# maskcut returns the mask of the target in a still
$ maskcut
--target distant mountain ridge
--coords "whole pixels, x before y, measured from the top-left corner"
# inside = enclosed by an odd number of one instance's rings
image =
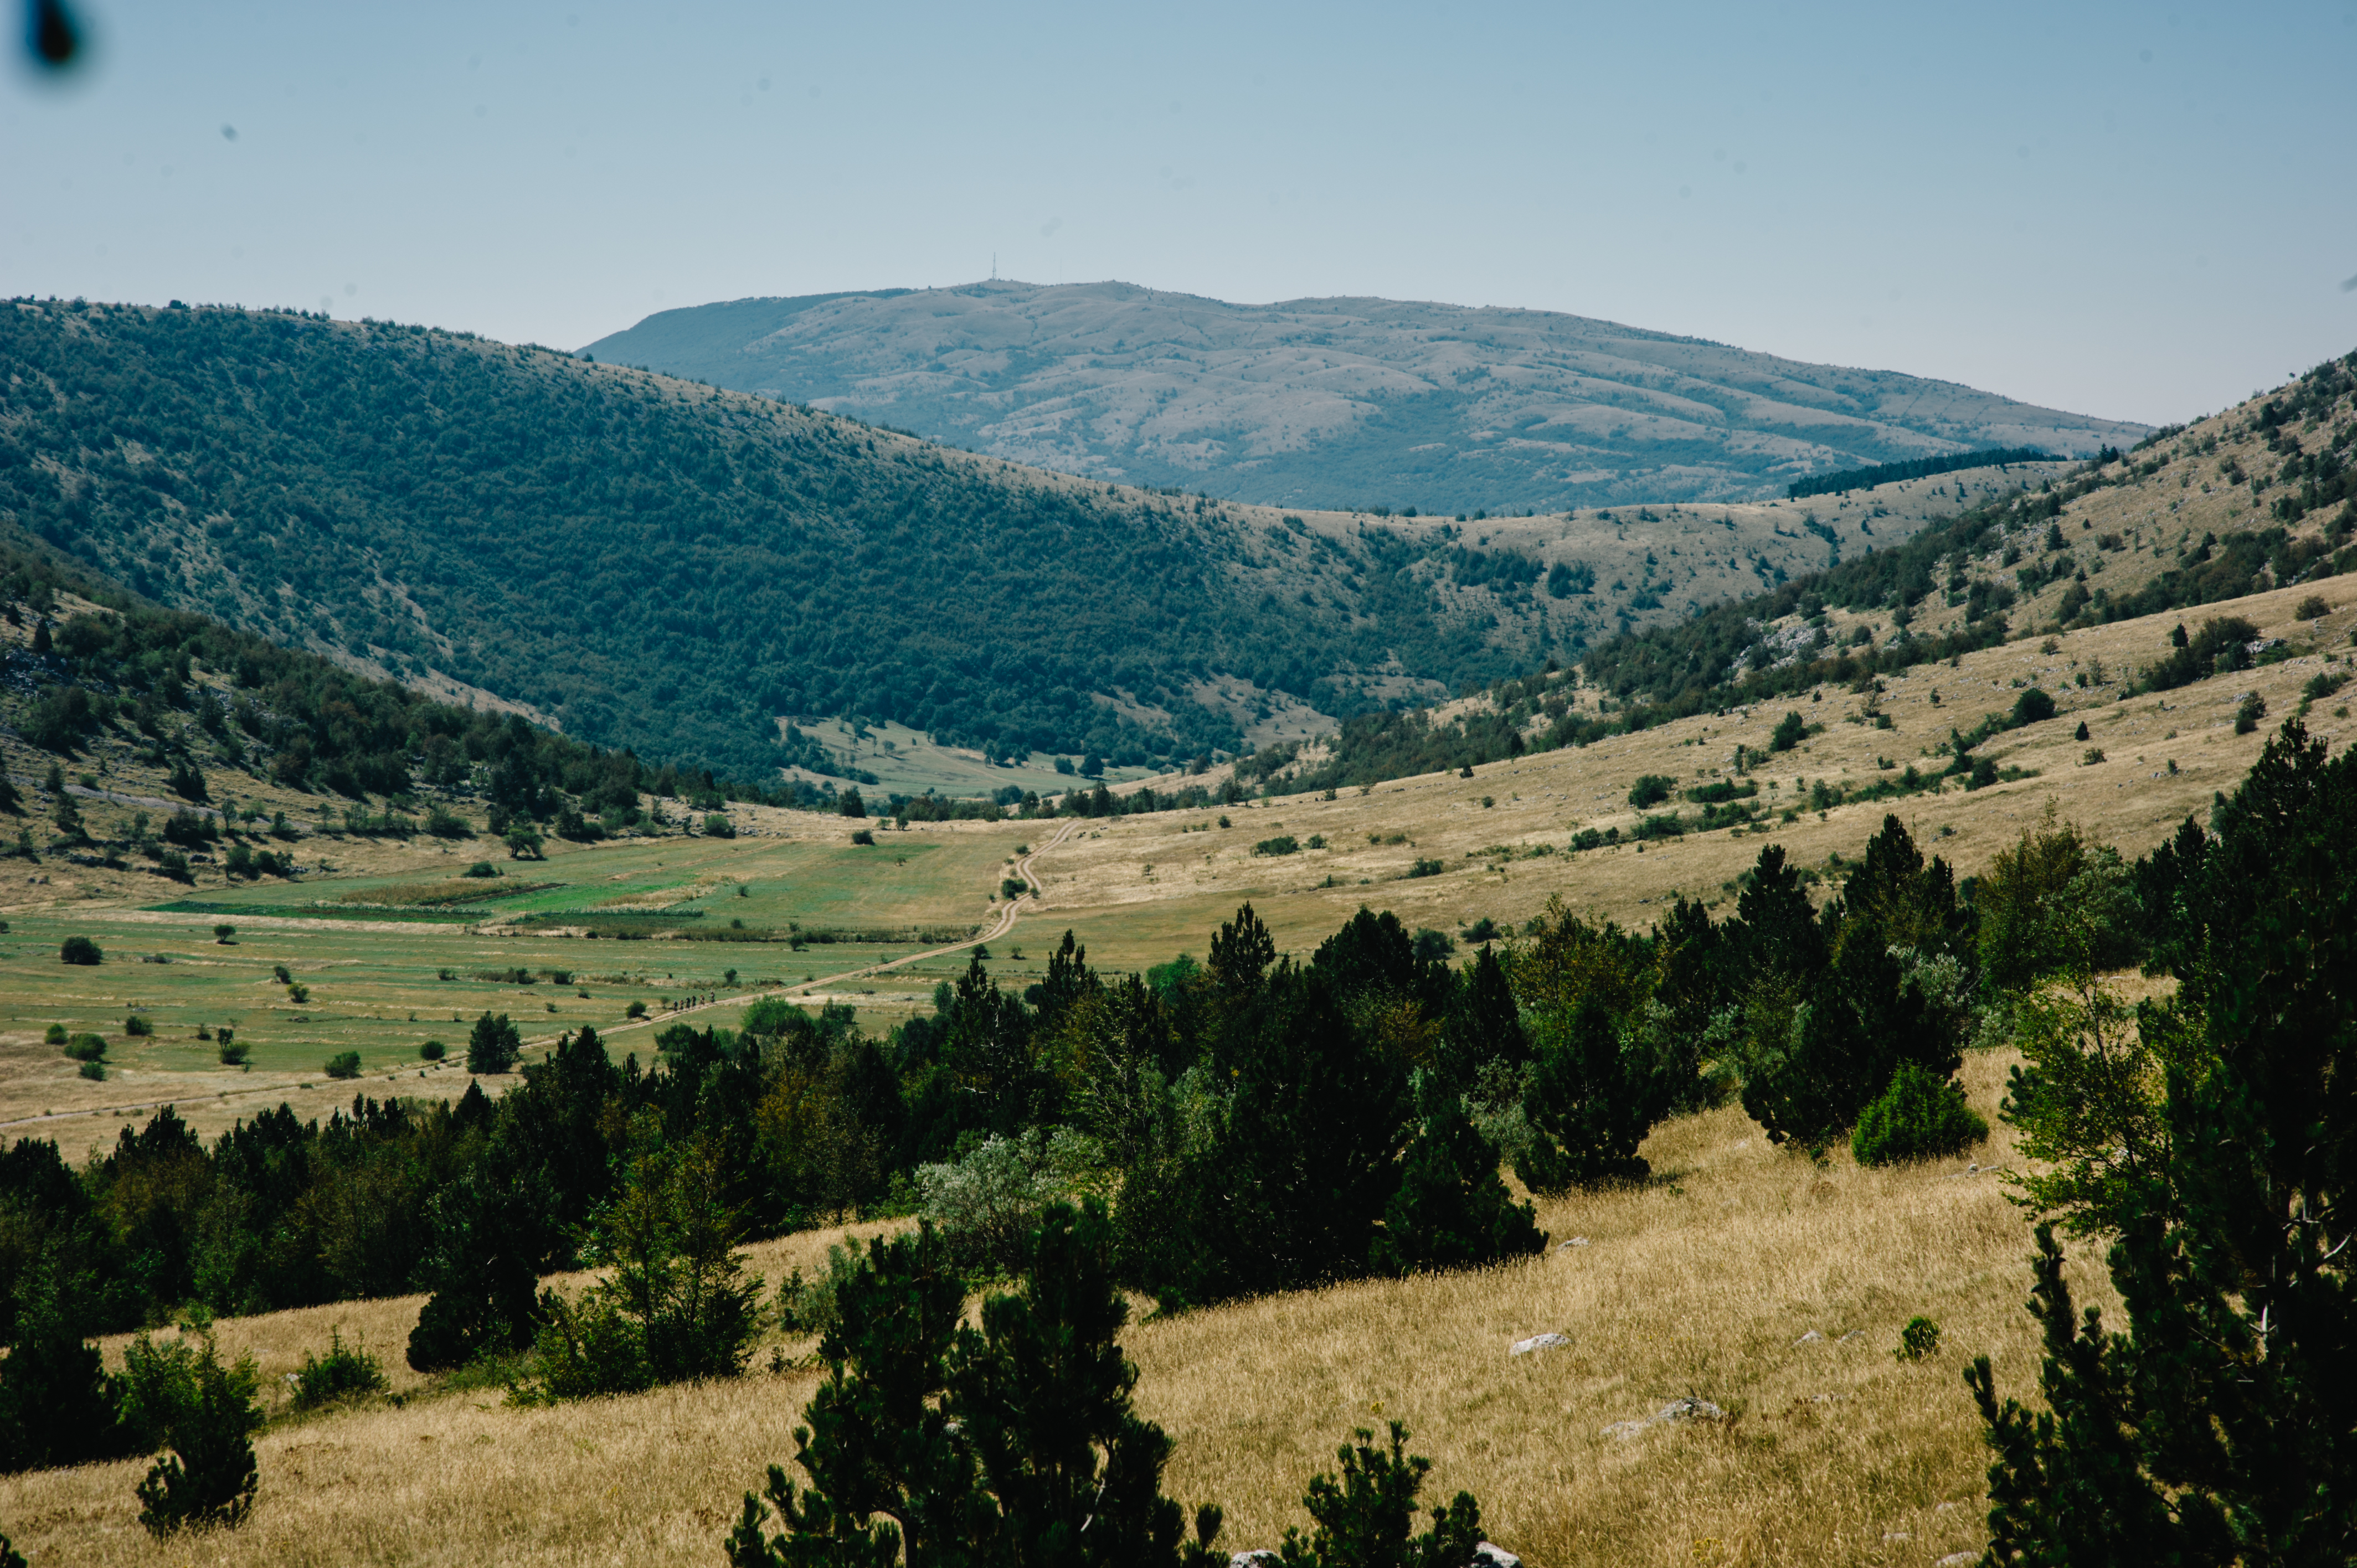
[[[1545,511],[1627,503],[1765,499],[1813,474],[1991,447],[2035,447],[2074,457],[2136,442],[2149,427],[2033,406],[1967,387],[1888,371],[1827,367],[1555,312],[1354,298],[1307,299],[1254,306],[1111,283],[1045,285],[994,280],[958,287],[748,299],[665,311],[587,346],[584,354],[839,412],[1016,461],[1106,481],[1181,489],[1274,506]]]

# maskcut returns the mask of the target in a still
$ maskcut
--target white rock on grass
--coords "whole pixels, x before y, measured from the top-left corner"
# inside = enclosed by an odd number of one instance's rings
[[[1682,1423],[1695,1421],[1719,1422],[1726,1419],[1726,1412],[1713,1402],[1691,1396],[1686,1396],[1672,1402],[1648,1419],[1619,1422],[1602,1428],[1598,1434],[1626,1441],[1655,1425]]]
[[[1281,1562],[1279,1554],[1273,1551],[1262,1549],[1237,1552],[1231,1555],[1230,1568],[1276,1568]]]
[[[1980,1562],[1982,1554],[1971,1552],[1959,1552],[1943,1556],[1936,1560],[1934,1568],[1970,1568]]]
[[[1510,1356],[1515,1357],[1569,1345],[1571,1341],[1567,1337],[1559,1333],[1548,1332],[1515,1342],[1511,1346]]]
[[[1662,1409],[1652,1419],[1658,1423],[1677,1423],[1697,1420],[1717,1422],[1726,1419],[1726,1412],[1713,1402],[1691,1396],[1685,1396],[1673,1402]]]
[[[1474,1563],[1478,1568],[1523,1568],[1519,1557],[1487,1541],[1478,1543],[1474,1551]]]
[[[1806,1332],[1793,1342],[1797,1345],[1823,1342],[1824,1336],[1818,1331],[1813,1329]]]

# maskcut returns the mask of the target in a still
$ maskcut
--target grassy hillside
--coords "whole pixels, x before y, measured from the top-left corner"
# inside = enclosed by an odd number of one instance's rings
[[[1286,1525],[1307,1527],[1298,1495],[1352,1428],[1403,1419],[1434,1466],[1426,1498],[1476,1491],[1489,1535],[1536,1568],[1640,1564],[1921,1565],[1983,1544],[1985,1447],[1958,1372],[1974,1353],[1989,1353],[2018,1380],[2036,1363],[2038,1326],[2021,1310],[2027,1230],[1993,1171],[1965,1174],[1964,1161],[1873,1172],[1840,1157],[1824,1172],[1770,1147],[1738,1110],[1672,1122],[1646,1147],[1666,1180],[1643,1190],[1541,1201],[1538,1220],[1566,1247],[1521,1265],[1286,1294],[1129,1328],[1122,1343],[1139,1367],[1138,1406],[1177,1440],[1167,1491],[1226,1505],[1222,1549],[1276,1546]],[[769,1336],[746,1378],[539,1411],[501,1405],[497,1389],[436,1391],[398,1362],[423,1298],[411,1295],[221,1322],[222,1351],[254,1353],[268,1385],[328,1348],[330,1330],[383,1351],[400,1396],[307,1416],[285,1411],[257,1441],[263,1492],[251,1521],[206,1540],[207,1562],[245,1563],[558,1564],[593,1561],[707,1563],[767,1464],[791,1464],[791,1433],[817,1382],[807,1337]],[[144,1459],[0,1477],[0,1508],[30,1561],[126,1565],[159,1560],[135,1516]],[[1625,1442],[1602,1430],[1692,1393],[1739,1414],[1731,1429],[1655,1430]],[[841,1231],[813,1231],[749,1248],[751,1265],[775,1283],[793,1268],[815,1274]],[[1920,1312],[1943,1323],[1943,1350],[1923,1364],[1893,1358],[1900,1325]],[[1966,1070],[1973,1103],[1993,1114],[2007,1058],[1982,1055]],[[1511,1343],[1549,1330],[1569,1336],[1566,1348],[1513,1359]],[[2117,1310],[2098,1272],[2073,1269],[2085,1301]]]
[[[945,289],[745,300],[665,311],[588,346],[585,353],[877,420],[1019,462],[1125,483],[1188,488],[1243,500],[1300,508],[1389,506],[1449,513],[1768,498],[1807,475],[1985,447],[2034,447],[2072,456],[2137,440],[2146,427],[2033,407],[1965,387],[1892,372],[1805,364],[1704,341],[1550,312],[1349,298],[1246,306],[1111,283],[1049,286],[996,281]]]

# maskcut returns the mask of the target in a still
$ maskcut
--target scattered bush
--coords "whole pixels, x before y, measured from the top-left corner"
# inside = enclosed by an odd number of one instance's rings
[[[635,1020],[644,1018],[648,1010],[647,1004],[641,1000],[633,1000],[625,1007],[626,1017]]]
[[[273,964],[273,978],[278,984],[285,985],[292,983],[291,971],[285,963],[280,962]]]
[[[1876,1165],[1949,1155],[1987,1137],[1987,1122],[1969,1107],[1961,1086],[1912,1062],[1900,1064],[1886,1091],[1863,1110],[1852,1137],[1852,1153],[1860,1165]]]
[[[1808,734],[1806,723],[1797,712],[1789,712],[1776,725],[1770,736],[1770,750],[1778,753],[1789,751],[1799,746]]]
[[[736,835],[736,831],[730,819],[723,813],[713,812],[704,818],[703,830],[706,836],[720,839],[733,839]]]
[[[1300,846],[1293,835],[1280,835],[1258,842],[1254,845],[1252,853],[1258,856],[1282,856],[1296,854]]]
[[[154,1028],[152,1021],[137,1013],[127,1016],[124,1023],[124,1032],[127,1036],[146,1037],[153,1036]]]
[[[105,1065],[100,1060],[87,1060],[82,1062],[78,1070],[80,1078],[94,1081],[104,1081],[107,1076]]]
[[[874,846],[875,841],[873,830],[862,828],[854,831],[850,842],[855,845]]]
[[[212,933],[216,943],[220,945],[232,945],[236,931],[234,925],[224,923],[213,925]]]
[[[250,1047],[245,1043],[234,1041],[228,1037],[230,1032],[224,1029],[217,1047],[217,1058],[222,1066],[242,1066],[247,1062],[250,1053]]]
[[[93,966],[102,962],[102,950],[91,939],[82,936],[73,936],[65,939],[60,947],[60,961],[67,965]]]
[[[2017,728],[2050,719],[2058,710],[2052,696],[2040,688],[2033,686],[2021,692],[2015,703],[2010,718],[2010,726]]]
[[[46,1043],[52,1046],[63,1046],[69,1038],[69,1032],[63,1023],[51,1023],[46,1029],[44,1038]]]
[[[2330,604],[2319,595],[2311,594],[2303,598],[2295,610],[2295,619],[2303,622],[2322,618],[2331,613]]]
[[[1909,1320],[1901,1331],[1900,1347],[1893,1352],[1896,1358],[1904,1361],[1921,1361],[1936,1353],[1941,1340],[1941,1329],[1934,1321],[1918,1315]]]
[[[1445,869],[1443,863],[1437,859],[1419,857],[1413,862],[1406,875],[1409,878],[1419,878],[1440,875]]]
[[[361,1346],[350,1348],[341,1346],[339,1327],[331,1327],[331,1347],[323,1358],[307,1353],[295,1377],[291,1402],[297,1410],[311,1410],[328,1403],[382,1391],[388,1385],[379,1359]]]
[[[360,1055],[357,1051],[348,1050],[330,1057],[326,1062],[323,1069],[328,1078],[338,1079],[350,1079],[360,1078],[361,1070]]]
[[[107,1053],[107,1043],[103,1036],[93,1033],[81,1033],[70,1036],[64,1044],[64,1053],[69,1058],[83,1062],[101,1060]]]
[[[778,1292],[777,1313],[780,1327],[788,1335],[824,1335],[840,1323],[840,1305],[845,1284],[856,1277],[865,1265],[856,1240],[848,1245],[835,1244],[828,1246],[826,1272],[806,1282],[798,1267]]]
[[[1629,805],[1641,810],[1655,805],[1671,798],[1675,789],[1676,780],[1674,777],[1656,774],[1640,776],[1628,796]]]
[[[1002,897],[1011,901],[1023,897],[1029,890],[1028,885],[1020,877],[1003,877],[999,890]]]
[[[425,825],[425,832],[433,836],[453,840],[475,837],[471,824],[444,806],[436,805],[429,811]]]
[[[487,861],[479,861],[474,863],[462,874],[463,877],[480,879],[495,878],[503,875],[497,866]]]
[[[1029,1239],[1049,1207],[1106,1187],[1108,1175],[1104,1152],[1094,1141],[1071,1128],[1036,1129],[1011,1138],[992,1136],[957,1162],[920,1166],[915,1176],[926,1219],[938,1229],[962,1263],[997,1272],[1010,1272],[1019,1266]]]
[[[418,1049],[418,1055],[421,1059],[428,1061],[438,1061],[444,1059],[447,1051],[443,1042],[436,1039],[428,1039],[421,1044]]]
[[[2266,702],[2255,692],[2245,695],[2237,709],[2233,732],[2238,736],[2253,733],[2267,714]]]
[[[300,983],[288,983],[285,989],[287,999],[296,1005],[303,1005],[307,1004],[310,993],[308,986]]]

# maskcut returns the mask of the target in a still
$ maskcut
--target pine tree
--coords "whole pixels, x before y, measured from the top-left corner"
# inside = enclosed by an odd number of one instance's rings
[[[1461,1490],[1449,1505],[1431,1510],[1432,1528],[1414,1536],[1416,1496],[1431,1465],[1426,1459],[1404,1454],[1407,1432],[1400,1422],[1388,1423],[1388,1451],[1372,1444],[1373,1433],[1360,1428],[1356,1444],[1339,1448],[1340,1479],[1323,1474],[1314,1478],[1303,1501],[1315,1524],[1307,1541],[1289,1528],[1278,1557],[1285,1568],[1472,1568],[1482,1540],[1478,1502]]]
[[[1498,1173],[1499,1152],[1470,1122],[1455,1094],[1441,1094],[1403,1163],[1399,1186],[1384,1211],[1383,1227],[1372,1244],[1370,1265],[1377,1273],[1404,1274],[1421,1270],[1479,1266],[1544,1251],[1547,1236],[1536,1229],[1533,1206],[1514,1203]]]
[[[493,1017],[487,1010],[471,1028],[467,1058],[467,1070],[471,1074],[504,1074],[511,1071],[521,1052],[521,1033],[505,1014]]]
[[[2351,1193],[2357,1171],[2357,751],[2334,759],[2294,721],[2268,744],[2240,790],[2213,813],[2214,838],[2190,824],[2137,875],[2140,888],[2167,886],[2174,896],[2164,950],[2179,983],[2176,1011],[2206,1036],[2206,1054],[2169,1063],[2164,1116],[2171,1156],[2165,1167],[2127,1172],[2119,1194],[2120,1236],[2108,1262],[2129,1321],[2126,1333],[2106,1330],[2097,1311],[2076,1316],[2051,1230],[2041,1227],[2031,1309],[2045,1327],[2044,1412],[1998,1399],[1986,1357],[1967,1374],[1993,1444],[1989,1561],[2000,1563],[2346,1563],[2357,1547],[2357,1279],[2352,1279]]]
[[[1492,946],[1484,943],[1473,961],[1461,972],[1445,1029],[1444,1066],[1449,1079],[1459,1090],[1472,1087],[1483,1069],[1495,1063],[1516,1068],[1530,1059],[1530,1049],[1509,981]]]
[[[264,1420],[253,1401],[260,1376],[250,1357],[229,1368],[221,1365],[213,1341],[208,1337],[194,1364],[194,1402],[176,1415],[168,1439],[172,1451],[156,1464],[137,1487],[143,1525],[157,1536],[188,1526],[236,1526],[251,1509],[257,1485],[257,1467],[251,1436]]]
[[[1572,1186],[1644,1179],[1651,1166],[1635,1152],[1667,1106],[1647,1067],[1624,1047],[1620,1025],[1602,994],[1590,993],[1570,1012],[1541,1016],[1535,1026],[1538,1058],[1523,1105],[1534,1136],[1531,1150],[1516,1164],[1516,1175],[1534,1191],[1558,1193]]]
[[[432,1198],[433,1249],[423,1270],[432,1291],[408,1341],[406,1359],[412,1368],[425,1372],[460,1366],[482,1351],[520,1348],[531,1342],[537,1319],[534,1240],[541,1231],[532,1207],[515,1187],[499,1183],[489,1172],[472,1172],[444,1188]]]
[[[1235,918],[1221,927],[1211,939],[1208,966],[1215,983],[1225,993],[1243,993],[1256,990],[1277,955],[1274,938],[1248,903],[1241,906]]]
[[[1739,904],[1740,934],[1736,940],[1745,965],[1745,1107],[1772,1140],[1820,1150],[1854,1124],[1863,1108],[1886,1089],[1902,1060],[1945,1079],[1961,1064],[1961,1030],[1978,976],[1970,912],[1957,902],[1952,873],[1943,860],[1925,861],[1900,820],[1889,815],[1838,899],[1814,918],[1796,874],[1775,845],[1764,851]]]
[[[79,842],[86,837],[86,826],[74,798],[61,788],[53,798],[52,820],[59,833],[66,840]]]
[[[98,1347],[84,1340],[76,1324],[81,1294],[55,1247],[43,1255],[19,1283],[15,1335],[8,1356],[0,1361],[0,1473],[83,1463],[128,1451],[118,1412],[120,1394],[117,1380],[105,1372]]]
[[[827,1563],[888,1568],[905,1559],[909,1567],[1012,1568],[1037,1563],[1081,1568],[1224,1563],[1203,1539],[1182,1545],[1183,1513],[1158,1490],[1170,1439],[1131,1408],[1135,1372],[1116,1343],[1128,1309],[1113,1279],[1113,1227],[1098,1205],[1050,1207],[1032,1240],[1023,1288],[984,1302],[981,1330],[958,1327],[965,1291],[932,1228],[870,1247],[860,1268],[838,1285],[838,1319],[819,1346],[828,1372],[794,1437],[807,1487],[770,1466],[764,1504],[749,1493],[726,1550],[734,1568]],[[785,1530],[764,1536],[772,1509]]]

